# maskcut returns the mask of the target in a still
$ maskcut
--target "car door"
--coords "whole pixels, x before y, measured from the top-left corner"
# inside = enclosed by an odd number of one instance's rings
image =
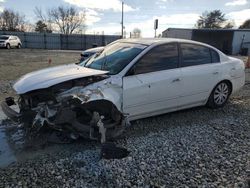
[[[217,52],[205,46],[195,44],[187,43],[180,44],[181,54],[181,63],[182,85],[182,94],[180,100],[180,104],[182,107],[189,106],[194,106],[204,104],[207,100],[212,90],[215,86],[220,80],[221,76],[221,66],[219,62],[219,56]]]
[[[13,44],[14,46],[18,46],[18,41],[17,37],[13,37]]]
[[[9,38],[9,43],[11,47],[15,46],[15,41],[13,37],[11,35]]]
[[[178,47],[176,43],[171,43],[162,45],[153,48],[140,59],[135,64],[130,70],[127,75],[123,79],[123,111],[129,114],[132,120],[137,118],[135,117],[147,117],[153,115],[164,113],[166,111],[170,111],[178,106],[178,99],[180,95],[180,80],[181,74],[178,68],[179,60],[178,51]]]

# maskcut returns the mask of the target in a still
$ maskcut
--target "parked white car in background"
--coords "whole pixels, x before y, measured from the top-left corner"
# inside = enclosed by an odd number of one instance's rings
[[[87,59],[93,55],[97,53],[100,53],[104,48],[102,45],[101,47],[97,47],[88,49],[81,52],[83,53],[80,54],[81,58],[80,56],[80,62],[81,62]]]
[[[6,35],[0,35],[0,47],[3,47],[8,49],[16,47],[14,48],[21,48],[22,42],[21,44],[21,40],[16,36]]]
[[[58,130],[67,129],[80,136],[98,139],[101,133],[102,137],[115,137],[120,134],[129,120],[133,120],[197,106],[206,105],[212,108],[218,108],[224,106],[230,95],[240,89],[245,83],[244,63],[238,59],[227,56],[213,47],[205,44],[188,40],[165,38],[167,39],[123,39],[106,46],[102,52],[91,57],[83,64],[76,65],[72,64],[50,68],[27,74],[18,80],[13,87],[20,96],[18,102],[20,113],[15,112],[9,107],[15,103],[13,98],[8,98],[2,104],[3,111],[12,119],[22,121],[33,128],[40,128],[45,125]]]

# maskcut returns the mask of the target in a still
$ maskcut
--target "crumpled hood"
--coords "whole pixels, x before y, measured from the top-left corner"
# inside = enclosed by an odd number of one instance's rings
[[[47,88],[54,85],[70,80],[96,75],[99,75],[107,73],[107,71],[104,71],[87,68],[83,67],[73,64],[67,64],[69,65],[55,66],[57,67],[48,68],[33,72],[27,74],[23,76],[15,83],[13,87],[17,93],[18,94],[23,94],[27,92],[39,89]]]

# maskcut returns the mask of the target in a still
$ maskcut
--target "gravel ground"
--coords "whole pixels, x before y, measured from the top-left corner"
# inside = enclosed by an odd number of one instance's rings
[[[250,79],[249,70],[246,71],[247,83],[242,90],[233,96],[225,107],[221,109],[214,110],[204,107],[200,107],[136,121],[132,122],[130,126],[122,138],[116,141],[117,145],[127,148],[130,152],[128,157],[121,159],[114,159],[110,160],[100,159],[100,144],[83,140],[79,140],[73,143],[64,145],[57,145],[47,144],[37,148],[16,149],[19,141],[17,136],[20,132],[13,135],[11,131],[6,131],[6,136],[16,158],[15,162],[0,170],[0,187],[225,187],[246,188],[250,187]],[[2,127],[9,126],[10,122],[2,121]]]

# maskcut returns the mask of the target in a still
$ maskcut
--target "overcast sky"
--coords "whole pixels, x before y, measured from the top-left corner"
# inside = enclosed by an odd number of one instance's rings
[[[219,9],[226,14],[226,18],[235,20],[236,27],[237,26],[250,17],[250,4],[249,0],[124,0],[125,5],[124,22],[126,32],[128,33],[136,27],[142,30],[143,37],[154,37],[153,23],[154,19],[158,18],[159,24],[158,34],[169,27],[188,28],[192,28],[203,11],[210,11],[215,9]],[[81,11],[86,11],[87,17],[87,33],[100,32],[104,31],[107,34],[116,34],[120,32],[121,28],[121,0],[0,0],[0,11],[6,8],[15,10],[25,15],[27,21],[33,23],[37,21],[34,14],[34,7],[39,7],[45,10],[48,8],[56,7],[60,5],[72,5],[77,7]]]

